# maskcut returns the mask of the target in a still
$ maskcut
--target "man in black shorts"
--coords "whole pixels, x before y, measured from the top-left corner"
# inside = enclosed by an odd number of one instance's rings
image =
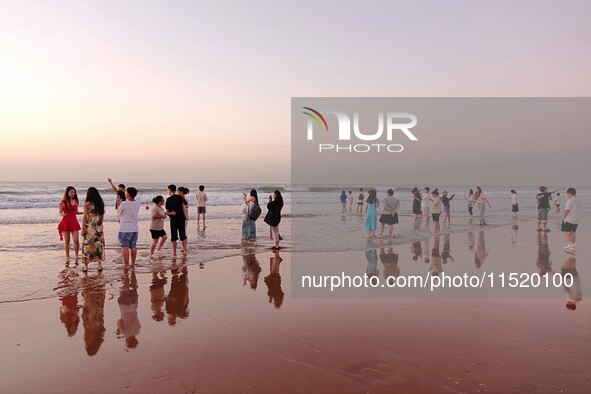
[[[182,247],[182,252],[185,256],[187,249],[186,222],[184,200],[181,195],[176,194],[176,185],[172,184],[168,186],[168,192],[169,196],[166,201],[165,206],[167,212],[170,218],[171,239],[172,243],[173,255],[176,256],[177,248],[177,240],[181,239]]]

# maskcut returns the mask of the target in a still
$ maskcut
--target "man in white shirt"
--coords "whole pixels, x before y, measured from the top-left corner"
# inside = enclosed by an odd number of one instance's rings
[[[126,200],[121,203],[117,210],[117,219],[120,224],[120,229],[118,234],[118,238],[121,248],[122,256],[124,263],[124,267],[127,268],[128,266],[131,254],[131,265],[133,266],[135,263],[137,252],[136,246],[139,232],[138,222],[139,210],[141,205],[135,198],[137,194],[137,190],[132,187],[128,187],[125,192]]]
[[[206,203],[208,200],[207,194],[204,191],[204,186],[200,184],[199,189],[200,190],[196,193],[197,207],[197,214],[198,228],[199,230],[200,219],[200,215],[202,215],[203,219],[203,229],[207,228],[206,227],[205,225],[206,215]]]
[[[567,189],[567,201],[565,205],[561,230],[564,233],[568,243],[564,248],[568,251],[574,251],[576,244],[576,231],[582,215],[582,203],[576,199],[576,189],[571,187]]]

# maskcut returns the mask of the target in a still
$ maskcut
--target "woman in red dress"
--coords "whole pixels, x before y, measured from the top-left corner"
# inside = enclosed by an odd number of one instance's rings
[[[62,216],[62,219],[57,228],[60,236],[60,240],[64,240],[64,246],[66,257],[66,263],[70,262],[70,239],[73,238],[74,248],[76,261],[78,260],[79,250],[79,231],[81,228],[76,215],[82,214],[78,209],[79,202],[76,190],[73,186],[68,186],[65,191],[63,198],[58,207],[60,216]]]

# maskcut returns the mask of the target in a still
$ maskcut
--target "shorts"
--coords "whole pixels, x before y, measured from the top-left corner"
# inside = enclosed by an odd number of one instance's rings
[[[439,222],[440,214],[441,213],[432,213],[432,221],[435,222]]]
[[[121,247],[137,248],[136,247],[138,236],[138,232],[127,233],[119,232],[118,235],[118,239]]]
[[[563,221],[561,225],[561,231],[564,232],[576,232],[578,225],[579,224],[575,224],[568,222]]]
[[[356,203],[359,205],[363,205],[363,201],[360,201]]]
[[[518,204],[512,204],[512,212],[519,212],[519,209]]]
[[[172,220],[170,221],[171,235],[171,242],[175,242],[180,239],[183,242],[186,238],[187,240],[186,231],[186,224],[184,220],[177,222],[176,222]]]
[[[399,222],[397,213],[392,214],[382,214],[380,215],[379,222],[384,224],[391,225],[397,224]]]
[[[539,208],[538,210],[537,221],[543,222],[547,222],[548,220],[548,214],[550,210],[550,208]]]
[[[422,207],[421,209],[422,215],[428,216],[429,214],[430,208],[428,207]]]
[[[206,207],[199,207],[197,208],[198,212],[196,213],[201,214],[205,214],[206,212]]]
[[[443,210],[445,213],[450,213],[450,207],[446,206],[445,207],[444,205]]]
[[[165,230],[154,230],[150,229],[151,237],[153,239],[158,239],[161,237],[166,236],[166,234]]]

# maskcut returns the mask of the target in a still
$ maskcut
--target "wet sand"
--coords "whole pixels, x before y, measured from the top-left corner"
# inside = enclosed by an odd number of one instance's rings
[[[122,273],[120,280],[106,284],[95,271],[86,276],[76,271],[62,275],[62,280],[82,280],[81,292],[66,298],[0,304],[4,324],[0,328],[0,347],[2,351],[0,392],[175,392],[435,392],[590,392],[591,303],[582,300],[575,311],[566,310],[563,290],[559,289],[555,298],[456,298],[452,299],[362,298],[315,299],[291,297],[291,254],[282,252],[279,267],[271,265],[272,253],[227,258],[202,265],[168,269],[164,274]],[[534,269],[538,252],[535,230],[521,228],[519,241],[511,247],[492,230],[485,240],[491,251],[486,264],[505,259],[517,250],[529,250]],[[582,242],[590,235],[585,221],[576,256],[580,266],[589,264],[589,248]],[[549,236],[556,271],[566,254],[556,248],[564,243],[555,230]],[[462,264],[469,249],[462,244],[452,244],[456,264]],[[581,276],[583,293],[588,287],[587,276]],[[412,262],[399,260],[402,272]],[[260,267],[256,289],[251,289],[258,271]],[[365,262],[361,262],[357,271],[365,272]]]

